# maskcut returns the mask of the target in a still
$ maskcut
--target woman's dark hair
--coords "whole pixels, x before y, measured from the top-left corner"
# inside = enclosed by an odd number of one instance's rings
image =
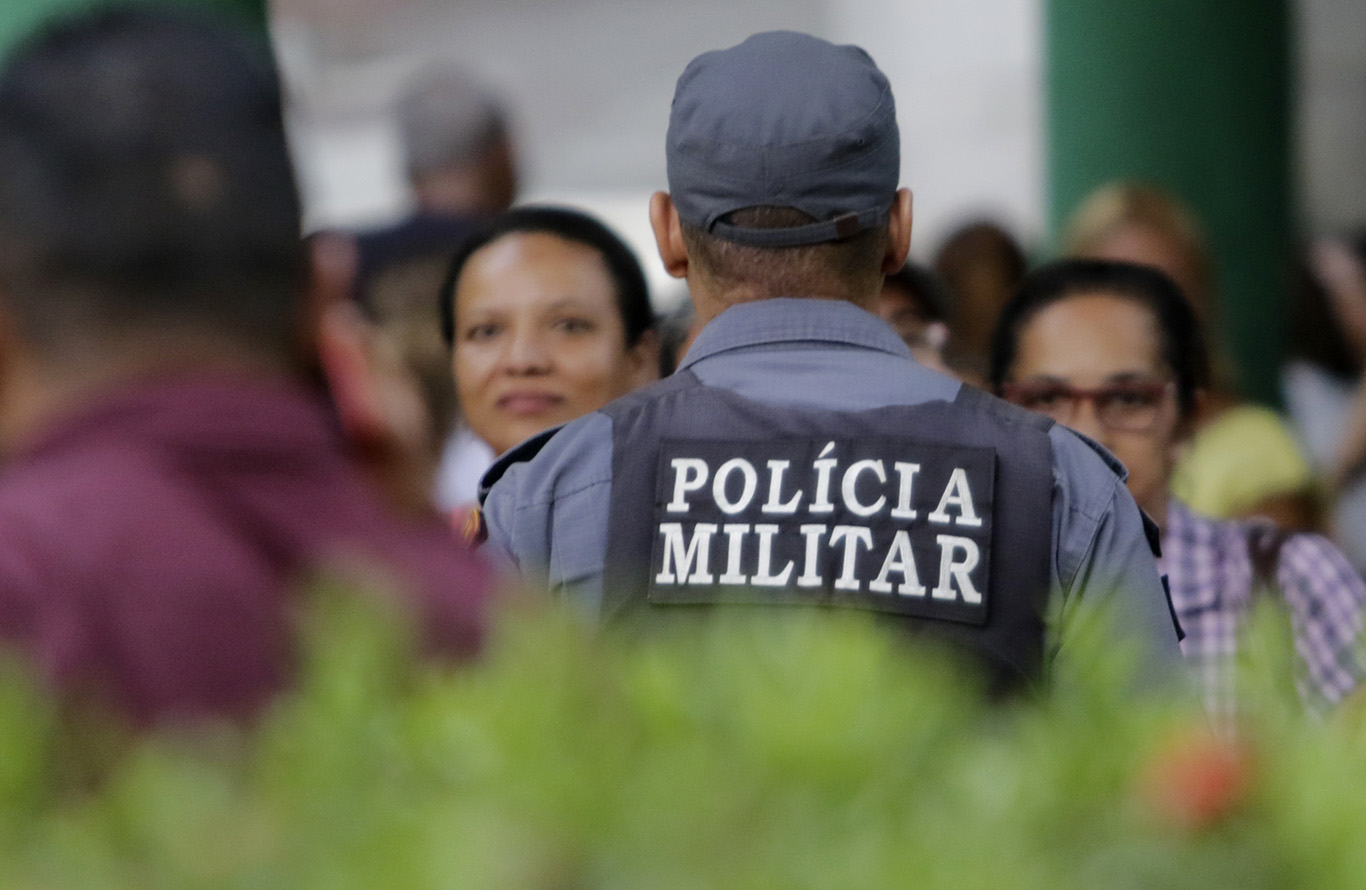
[[[932,269],[914,262],[907,262],[902,268],[886,276],[883,287],[893,289],[910,300],[921,318],[927,321],[947,321],[953,301],[952,294],[944,280]]]
[[[644,333],[654,327],[655,319],[649,298],[647,283],[638,261],[629,247],[605,225],[587,214],[566,208],[533,205],[514,208],[496,216],[467,239],[452,258],[440,292],[440,302],[442,333],[448,346],[454,345],[455,335],[455,296],[459,280],[469,260],[478,250],[507,235],[515,233],[543,233],[592,248],[602,257],[614,285],[616,300],[625,331],[625,343],[628,348],[637,344]]]
[[[1132,301],[1148,309],[1157,323],[1162,361],[1175,373],[1179,406],[1183,417],[1188,417],[1194,412],[1196,391],[1209,386],[1211,373],[1207,347],[1198,320],[1188,300],[1169,278],[1153,268],[1127,263],[1096,260],[1064,260],[1041,267],[1024,279],[1019,289],[1003,309],[992,341],[989,383],[998,392],[1016,361],[1021,331],[1039,312],[1058,302],[1081,295],[1100,294]]]

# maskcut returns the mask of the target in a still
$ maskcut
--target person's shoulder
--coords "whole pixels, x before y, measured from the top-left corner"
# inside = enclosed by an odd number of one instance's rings
[[[1301,531],[1297,532],[1282,532],[1283,540],[1280,545],[1277,562],[1278,574],[1314,577],[1348,585],[1355,591],[1361,591],[1361,598],[1366,598],[1366,583],[1351,565],[1343,552],[1332,540],[1318,533]]]
[[[1100,444],[1037,413],[1032,412],[976,389],[965,386],[955,402],[1004,427],[1010,436],[1042,435],[1047,437],[1051,453],[1055,510],[1072,522],[1079,517],[1085,520],[1083,528],[1093,528],[1113,510],[1117,500],[1123,500],[1127,473],[1122,463]],[[1150,545],[1155,548],[1156,526],[1146,519],[1142,527]]]
[[[1247,555],[1249,541],[1260,539],[1263,531],[1280,534],[1276,547],[1285,539],[1285,533],[1278,532],[1273,524],[1264,520],[1247,521],[1217,518],[1198,511],[1173,494],[1169,500],[1168,521],[1169,535],[1181,537],[1208,554],[1216,554],[1223,559],[1233,557],[1241,560]]]
[[[202,580],[225,584],[238,578],[215,578],[204,560],[195,560],[204,547],[227,539],[230,523],[208,503],[186,473],[129,444],[91,443],[17,462],[0,477],[0,587],[10,593],[23,587],[44,597],[58,594],[78,598],[97,591],[110,600],[156,587],[170,587],[198,571]]]
[[[1088,477],[1108,485],[1125,482],[1128,476],[1127,469],[1109,450],[1095,440],[1060,425],[1054,425],[1050,432],[1056,455],[1055,462],[1063,471],[1081,477]]]
[[[566,522],[583,529],[606,521],[612,482],[613,448],[611,418],[595,411],[513,449],[495,463],[481,484],[481,512],[487,548],[526,577],[547,583],[553,556],[564,540],[556,533]]]
[[[960,384],[954,395],[953,402],[957,407],[971,411],[982,417],[1009,428],[1047,434],[1057,423],[1043,414],[1024,409],[976,387]],[[942,375],[916,363],[911,366],[919,373],[931,374],[937,377]]]
[[[70,448],[54,454],[20,458],[0,475],[0,526],[21,526],[44,533],[65,530],[69,534],[108,521],[121,526],[142,515],[137,510],[119,520],[121,509],[182,489],[181,480],[148,454],[136,448],[94,443],[88,447]]]
[[[486,501],[496,488],[509,489],[515,486],[522,493],[518,500],[540,500],[566,485],[580,487],[610,480],[613,432],[615,423],[652,403],[689,390],[696,382],[690,375],[685,373],[668,377],[639,388],[609,403],[598,410],[533,436],[501,455],[483,476],[480,483],[480,501]]]
[[[12,604],[17,599],[40,593],[61,543],[85,521],[86,511],[81,508],[83,492],[87,497],[98,493],[83,486],[78,473],[66,472],[66,467],[32,466],[25,464],[8,467],[0,477],[0,599]]]
[[[530,438],[499,457],[480,480],[480,501],[487,505],[509,496],[520,507],[551,502],[563,491],[611,481],[611,458],[612,418],[601,412],[593,412]]]
[[[1100,444],[1085,436],[1060,425],[1055,424],[1048,432],[1053,449],[1053,459],[1056,506],[1067,511],[1069,515],[1081,515],[1091,522],[1099,522],[1114,509],[1117,500],[1122,500],[1128,473],[1122,463]]]

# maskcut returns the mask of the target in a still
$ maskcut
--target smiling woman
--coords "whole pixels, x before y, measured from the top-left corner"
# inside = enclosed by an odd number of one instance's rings
[[[658,345],[643,274],[630,250],[604,226],[582,213],[556,208],[524,207],[500,215],[455,256],[442,293],[443,324],[452,352],[454,374],[463,412],[470,429],[500,454],[532,435],[591,412],[656,377]]]

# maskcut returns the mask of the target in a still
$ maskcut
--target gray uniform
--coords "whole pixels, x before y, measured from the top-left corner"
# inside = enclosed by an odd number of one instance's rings
[[[755,401],[777,406],[855,411],[954,399],[961,384],[918,365],[898,337],[880,319],[849,303],[811,299],[777,299],[737,305],[712,321],[699,335],[683,363],[704,385],[723,388]],[[1138,509],[1124,485],[1122,469],[1105,451],[1056,425],[1049,433],[1054,455],[1050,621],[1056,628],[1081,601],[1111,603],[1116,624],[1146,649],[1148,658],[1175,664],[1179,659],[1175,627]],[[611,500],[613,435],[611,418],[597,412],[564,426],[530,462],[509,464],[487,494],[484,513],[492,550],[510,558],[527,580],[546,586],[592,618],[601,610]]]

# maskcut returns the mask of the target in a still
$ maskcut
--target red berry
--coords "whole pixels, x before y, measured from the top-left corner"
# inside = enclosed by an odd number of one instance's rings
[[[1188,830],[1197,830],[1213,825],[1235,810],[1246,796],[1251,776],[1250,753],[1235,740],[1220,738],[1207,732],[1182,734],[1160,748],[1142,773],[1141,793],[1162,818]]]

